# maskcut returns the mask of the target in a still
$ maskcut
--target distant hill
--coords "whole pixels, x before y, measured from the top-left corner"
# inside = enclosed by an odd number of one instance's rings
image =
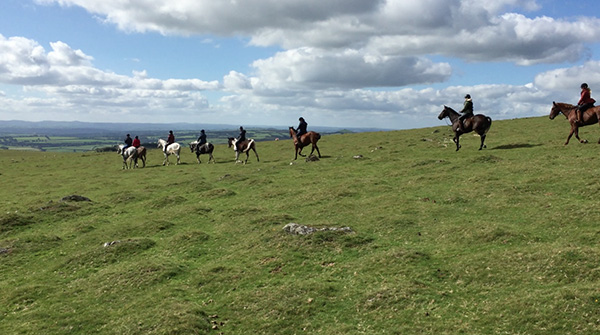
[[[150,131],[150,132],[171,130],[178,131],[199,131],[200,129],[213,130],[224,130],[237,129],[240,125],[222,124],[205,124],[183,123],[121,123],[65,121],[43,121],[35,122],[27,121],[11,120],[9,121],[0,121],[0,136],[7,135],[40,133],[40,134],[52,136],[68,136],[121,134],[131,132],[137,132]],[[328,133],[385,131],[391,129],[369,128],[326,127],[314,127],[310,126],[311,130]],[[275,126],[249,125],[245,128],[266,129],[287,129],[288,126]]]

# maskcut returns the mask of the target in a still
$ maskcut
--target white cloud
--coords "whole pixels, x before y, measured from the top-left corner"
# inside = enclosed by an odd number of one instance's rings
[[[534,82],[536,86],[546,90],[561,91],[565,91],[577,93],[582,81],[586,81],[592,89],[597,88],[600,90],[600,61],[589,61],[580,66],[551,70],[537,75]]]
[[[51,111],[63,109],[64,113],[68,114],[78,109],[83,110],[82,114],[98,113],[103,116],[109,110],[116,113],[129,113],[137,117],[140,110],[147,114],[159,114],[168,111],[176,110],[182,114],[190,114],[209,109],[208,99],[201,93],[208,90],[217,91],[222,88],[217,81],[208,82],[197,79],[172,79],[162,80],[149,77],[146,71],[134,72],[131,77],[101,70],[94,67],[92,63],[93,58],[80,50],[75,50],[62,42],[50,43],[52,51],[47,52],[37,42],[20,37],[5,38],[0,34],[0,83],[23,85],[25,92],[39,96],[33,99],[24,99],[19,102],[6,98],[7,111],[23,111],[28,110],[35,114],[35,109],[44,108]],[[9,106],[18,106],[11,110]]]
[[[416,1],[394,0],[251,0],[241,1],[177,0],[35,0],[39,3],[80,7],[125,31],[207,36],[203,43],[213,43],[210,36],[246,37],[252,45],[281,47],[282,51],[251,63],[251,74],[225,70],[222,83],[197,79],[155,79],[145,71],[135,71],[129,76],[95,68],[93,57],[60,41],[50,43],[50,52],[36,42],[22,37],[0,37],[0,83],[23,86],[30,97],[22,99],[0,94],[0,102],[9,111],[76,117],[85,115],[90,120],[100,117],[134,121],[141,117],[159,121],[173,121],[171,114],[176,112],[179,119],[200,118],[204,122],[222,123],[224,119],[254,125],[259,115],[270,124],[286,124],[292,115],[304,115],[312,124],[333,125],[364,125],[397,128],[440,124],[436,117],[444,104],[459,108],[464,94],[469,93],[474,97],[476,111],[486,113],[495,119],[547,114],[549,101],[567,99],[576,94],[582,77],[589,77],[592,88],[600,86],[600,82],[594,82],[600,71],[600,62],[589,62],[580,67],[564,68],[539,74],[532,83],[525,85],[480,85],[417,89],[405,87],[442,83],[451,78],[453,70],[449,62],[436,60],[445,57],[478,62],[510,62],[525,66],[543,63],[559,63],[579,60],[587,53],[586,44],[600,42],[600,20],[595,17],[564,19],[526,16],[525,12],[539,10],[539,4],[533,0],[426,0]],[[210,104],[206,95],[217,95],[220,100]]]
[[[141,32],[156,31],[163,34],[241,36],[250,36],[252,44],[268,46],[277,45],[289,50],[307,47],[327,49],[352,49],[392,56],[437,54],[481,61],[509,61],[525,65],[530,64],[572,61],[582,56],[585,42],[600,42],[600,19],[590,17],[567,21],[543,17],[529,18],[510,10],[534,11],[541,7],[533,0],[427,0],[415,1],[393,0],[366,1],[362,0],[258,0],[236,1],[188,0],[173,1],[169,0],[36,0],[40,3],[79,6],[94,14],[104,16],[106,20],[124,30]]]
[[[436,64],[425,58],[393,56],[370,55],[358,50],[347,50],[340,52],[329,52],[325,50],[310,48],[301,48],[278,53],[270,58],[256,61],[252,64],[256,71],[256,75],[262,87],[270,89],[279,89],[283,88],[296,89],[358,88],[367,87],[394,87],[425,83],[441,82],[447,79],[451,73],[450,65],[446,63],[440,63]]]

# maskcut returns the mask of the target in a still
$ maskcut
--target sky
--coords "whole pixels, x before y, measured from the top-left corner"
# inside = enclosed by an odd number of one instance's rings
[[[600,89],[600,4],[595,0],[410,0],[11,0],[0,0],[0,120],[55,121],[225,124],[275,126],[296,126],[301,115],[312,126],[406,129],[445,125],[437,117],[445,104],[460,111],[466,94],[472,95],[475,111],[497,120],[548,115],[553,101],[577,104],[581,83]]]

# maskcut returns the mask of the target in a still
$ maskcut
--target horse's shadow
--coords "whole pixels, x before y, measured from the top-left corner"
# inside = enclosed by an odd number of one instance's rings
[[[519,143],[518,143],[514,143],[516,144],[509,144],[498,146],[490,149],[493,150],[503,150],[510,149],[527,148],[531,148],[541,146],[542,144]]]
[[[151,164],[153,165],[148,164],[144,167],[137,167],[140,169],[147,169],[160,168],[164,168],[168,167],[166,165],[158,164]],[[171,163],[170,166],[185,165],[191,165],[191,163],[183,162],[178,163],[180,164]]]

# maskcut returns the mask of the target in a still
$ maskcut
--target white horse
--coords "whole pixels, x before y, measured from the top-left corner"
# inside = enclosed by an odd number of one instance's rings
[[[158,147],[162,150],[165,157],[165,158],[162,165],[169,164],[168,157],[168,155],[173,154],[177,155],[177,163],[175,164],[180,164],[180,152],[181,148],[180,144],[176,143],[176,142],[168,145],[166,153],[164,149],[168,142],[162,139],[158,139]]]
[[[137,148],[131,146],[124,150],[123,151],[124,146],[125,145],[121,144],[117,146],[117,154],[121,155],[123,158],[123,169],[127,169],[125,168],[131,169],[132,167],[132,163],[135,162],[134,167],[137,167],[137,163],[138,153]],[[127,164],[128,160],[129,162],[129,167]]]

